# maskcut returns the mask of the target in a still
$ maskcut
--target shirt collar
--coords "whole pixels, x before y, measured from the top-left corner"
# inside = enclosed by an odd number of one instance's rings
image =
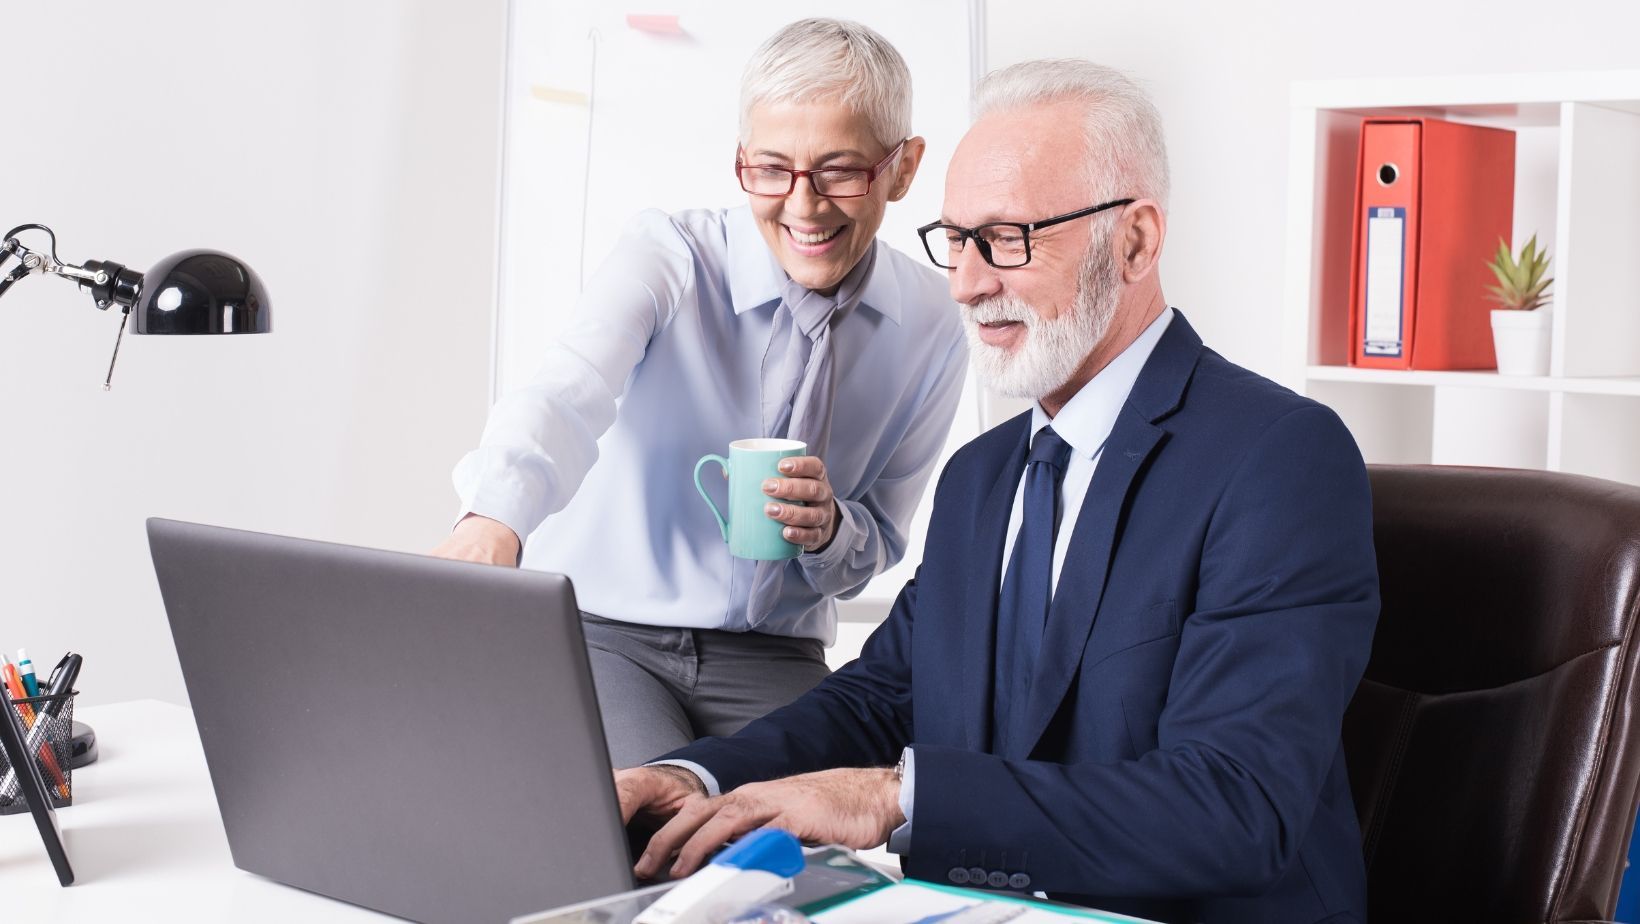
[[[728,282],[733,309],[737,316],[779,300],[788,278],[764,240],[749,207],[743,206],[727,210],[725,216]],[[860,306],[869,308],[898,324],[900,320],[901,291],[886,252],[879,252],[879,258],[861,296]],[[886,245],[874,240],[872,246],[882,248]]]
[[[1086,458],[1093,458],[1103,446],[1144,365],[1176,313],[1169,306],[1126,349],[1103,368],[1066,403],[1057,416],[1050,418],[1038,402],[1032,409],[1031,433],[1035,434],[1044,426],[1052,425],[1056,433],[1069,444],[1076,455]]]

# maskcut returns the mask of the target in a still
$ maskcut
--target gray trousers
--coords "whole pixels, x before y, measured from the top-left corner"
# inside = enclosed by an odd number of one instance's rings
[[[702,737],[732,734],[752,720],[799,697],[829,674],[821,641],[751,632],[669,628],[618,622],[583,612],[582,621],[611,760],[615,768],[634,767]]]

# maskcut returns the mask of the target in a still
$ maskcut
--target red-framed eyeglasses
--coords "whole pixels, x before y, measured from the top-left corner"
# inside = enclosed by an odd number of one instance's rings
[[[905,143],[903,139],[877,164],[869,168],[824,168],[809,170],[796,170],[774,165],[748,165],[743,162],[738,152],[735,167],[737,177],[743,190],[754,195],[770,197],[783,197],[791,194],[799,177],[807,177],[815,194],[829,198],[855,198],[867,195],[873,182],[902,152]]]

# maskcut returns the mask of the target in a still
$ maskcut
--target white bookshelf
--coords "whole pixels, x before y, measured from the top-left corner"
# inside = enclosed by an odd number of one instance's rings
[[[1289,203],[1283,351],[1287,384],[1335,408],[1350,427],[1369,462],[1500,465],[1566,471],[1640,484],[1640,70],[1622,71],[1299,82],[1291,90]],[[1350,250],[1357,147],[1362,120],[1386,115],[1416,115],[1513,129],[1517,137],[1514,246],[1535,233],[1553,254],[1553,322],[1550,375],[1539,377],[1502,376],[1491,372],[1411,372],[1354,368],[1347,365]]]

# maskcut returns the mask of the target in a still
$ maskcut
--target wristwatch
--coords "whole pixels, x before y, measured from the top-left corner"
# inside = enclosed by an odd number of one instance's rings
[[[896,781],[899,782],[903,781],[904,774],[906,763],[906,758],[909,748],[904,748],[893,770]]]

